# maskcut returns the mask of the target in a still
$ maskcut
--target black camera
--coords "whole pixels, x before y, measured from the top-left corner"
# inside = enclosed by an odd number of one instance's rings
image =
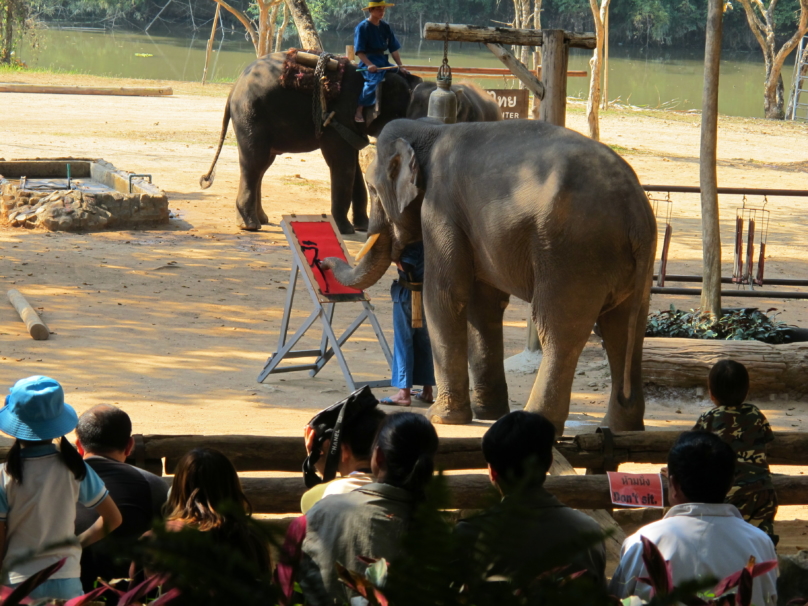
[[[330,481],[335,478],[340,457],[340,438],[343,426],[349,423],[353,417],[365,411],[376,407],[379,403],[367,385],[352,393],[346,398],[319,412],[307,424],[315,431],[315,437],[312,449],[303,464],[304,481],[308,489],[321,483]],[[322,453],[322,445],[326,440],[330,440],[329,451],[325,453],[326,461],[324,473],[322,479],[317,473],[315,466]]]

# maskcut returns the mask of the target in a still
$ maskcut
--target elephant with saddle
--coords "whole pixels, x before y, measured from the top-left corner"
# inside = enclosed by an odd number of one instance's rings
[[[457,98],[457,122],[489,122],[501,120],[501,112],[495,100],[482,89],[472,83],[464,82],[451,87]],[[415,119],[427,117],[430,96],[437,88],[436,82],[426,81],[414,87],[406,118]]]
[[[367,192],[358,161],[358,150],[367,144],[367,136],[377,136],[386,123],[406,116],[412,91],[422,80],[416,76],[387,73],[380,87],[381,106],[379,115],[370,115],[366,123],[356,123],[354,115],[364,83],[363,76],[353,64],[347,63],[344,68],[339,95],[327,105],[326,113],[334,112],[331,124],[323,129],[320,138],[316,136],[313,115],[313,92],[282,86],[287,53],[274,53],[260,58],[245,69],[232,88],[226,104],[219,143],[210,171],[199,180],[203,189],[212,185],[214,169],[223,145],[229,123],[232,119],[239,151],[240,179],[236,203],[241,229],[258,230],[269,221],[261,203],[261,185],[263,176],[279,154],[308,152],[320,149],[330,170],[331,182],[331,213],[341,233],[348,234],[368,229]],[[352,205],[352,223],[347,216]]]
[[[576,363],[596,321],[599,326],[609,359],[613,387],[604,423],[616,430],[642,430],[644,407],[641,361],[657,235],[654,214],[631,166],[606,146],[570,130],[537,121],[514,120],[498,122],[446,125],[428,120],[396,120],[385,127],[377,142],[377,156],[366,175],[371,198],[371,216],[365,255],[354,268],[339,259],[329,258],[322,263],[342,283],[362,290],[379,281],[407,244],[423,240],[425,251],[424,303],[432,342],[439,396],[427,415],[436,423],[462,424],[477,419],[495,419],[510,411],[503,359],[503,315],[511,294],[531,304],[544,356],[525,409],[543,413],[562,431],[567,418]],[[473,408],[469,394],[469,367],[473,378]]]

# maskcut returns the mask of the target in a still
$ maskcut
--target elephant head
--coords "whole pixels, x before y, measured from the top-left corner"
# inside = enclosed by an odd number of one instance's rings
[[[369,136],[378,137],[384,126],[393,120],[406,117],[413,91],[423,81],[420,77],[409,74],[387,73],[379,89],[381,100],[381,112],[370,119],[366,126],[366,132]]]
[[[358,264],[353,268],[337,258],[329,258],[323,261],[323,267],[333,270],[338,281],[344,285],[363,290],[380,281],[392,262],[397,261],[406,245],[422,240],[421,221],[421,207],[426,189],[425,178],[421,166],[428,152],[424,147],[419,147],[415,141],[424,139],[410,135],[413,130],[426,131],[441,127],[408,120],[398,120],[387,126],[377,141],[377,155],[365,174],[371,201],[371,208],[367,242],[356,258]],[[421,149],[423,158],[419,159],[417,149]]]

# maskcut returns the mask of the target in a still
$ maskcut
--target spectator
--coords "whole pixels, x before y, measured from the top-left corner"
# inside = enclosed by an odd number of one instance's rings
[[[670,561],[675,586],[684,581],[713,576],[719,580],[742,569],[752,555],[758,563],[777,559],[773,543],[763,531],[745,522],[735,506],[724,502],[734,478],[735,457],[731,448],[713,433],[692,430],[681,435],[668,455],[668,500],[671,507],[662,520],[649,524],[625,540],[621,552],[621,561],[612,579],[609,591],[620,598],[636,595],[643,599],[650,599],[650,587],[638,579],[647,575],[642,559],[642,535],[656,544],[665,560]],[[758,606],[772,606],[777,603],[776,590],[777,569],[754,579],[752,603]]]
[[[502,575],[517,578],[517,582],[533,582],[535,574],[567,564],[566,573],[585,571],[593,583],[602,589],[606,589],[605,570],[606,558],[604,542],[592,539],[603,534],[600,525],[585,514],[565,506],[542,486],[552,463],[555,429],[552,423],[540,414],[519,411],[509,413],[493,424],[483,437],[482,448],[492,482],[503,496],[502,501],[482,514],[462,520],[456,526],[461,561],[478,556],[475,547],[480,539],[496,537],[494,544],[503,547],[499,553],[485,553],[486,561],[481,563],[490,575]],[[567,554],[566,561],[558,562],[562,554]],[[533,575],[519,580],[517,575]],[[467,571],[473,566],[463,566]]]
[[[301,510],[304,515],[321,499],[328,496],[350,492],[373,481],[371,473],[371,449],[377,431],[387,415],[375,406],[371,408],[362,407],[349,417],[345,418],[339,438],[340,453],[336,470],[341,477],[315,485],[301,497]],[[315,431],[310,423],[305,434],[307,451],[310,455],[314,449],[320,449],[320,454],[314,466],[321,475],[325,475],[326,455],[331,445],[331,439],[327,438],[321,442],[315,439]]]
[[[64,436],[75,428],[78,420],[75,410],[64,402],[64,391],[58,381],[42,376],[33,376],[17,382],[11,389],[0,412],[0,431],[16,438],[0,475],[0,551],[3,555],[3,567],[8,569],[8,582],[15,587],[35,573],[65,558],[64,566],[30,594],[32,598],[72,599],[83,593],[80,578],[80,559],[82,549],[98,541],[121,524],[121,515],[100,478],[85,462]],[[74,525],[77,501],[96,510],[100,517],[75,540]],[[52,441],[60,437],[59,449]],[[58,547],[44,548],[61,543]]]
[[[387,416],[381,427],[373,447],[371,465],[376,482],[347,493],[321,500],[305,516],[306,531],[302,543],[302,556],[299,580],[307,605],[316,606],[349,603],[354,596],[338,579],[335,564],[339,562],[361,573],[363,565],[357,557],[384,558],[394,563],[400,547],[399,543],[426,485],[432,476],[438,440],[434,427],[424,416],[414,413],[400,413]]]
[[[175,531],[190,528],[211,533],[217,543],[228,546],[240,553],[247,561],[254,562],[259,571],[268,572],[270,568],[268,544],[242,516],[234,515],[229,508],[238,507],[249,517],[251,513],[251,506],[242,489],[238,475],[231,461],[219,451],[208,448],[197,448],[184,455],[177,465],[166,509],[168,529]]]
[[[774,519],[778,509],[778,503],[766,457],[766,445],[775,438],[765,416],[754,404],[744,402],[749,390],[749,377],[746,368],[740,363],[730,360],[722,360],[715,364],[709,374],[709,393],[715,407],[701,415],[693,430],[705,430],[716,434],[733,449],[736,457],[735,474],[733,484],[725,500],[736,506],[745,520],[766,532],[776,545],[779,538],[774,532]]]
[[[86,412],[80,417],[76,428],[78,452],[83,456],[86,464],[98,474],[121,512],[123,523],[110,535],[116,539],[136,539],[152,528],[153,521],[161,516],[162,508],[167,498],[168,486],[165,480],[151,473],[125,463],[133,449],[132,425],[129,415],[117,407],[106,405],[99,405]],[[108,580],[128,577],[129,562],[116,562],[114,555],[110,550],[115,548],[105,541],[84,550],[81,559],[81,580],[85,592],[92,590],[98,577]],[[92,525],[99,515],[93,510],[79,504],[76,519],[76,534],[81,533]]]

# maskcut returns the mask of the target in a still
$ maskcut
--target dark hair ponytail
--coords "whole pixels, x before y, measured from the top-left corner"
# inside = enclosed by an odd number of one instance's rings
[[[73,474],[76,480],[81,481],[87,476],[87,467],[82,457],[65,436],[60,437],[60,451],[63,462]]]
[[[433,474],[434,468],[434,459],[438,446],[437,433],[429,420],[421,414],[407,412],[389,415],[382,425],[376,438],[375,445],[384,454],[384,471],[383,482],[409,490],[420,497]]]
[[[8,474],[15,480],[20,483],[22,483],[22,471],[21,448],[21,442],[17,438],[7,454],[5,464],[5,468]]]
[[[83,458],[67,439],[64,435],[60,439],[60,453],[63,461],[68,468],[73,474],[76,479],[80,481],[86,477],[87,471]],[[17,438],[6,456],[5,468],[8,474],[15,480],[21,484],[23,481],[23,471],[21,449],[22,451],[22,441]],[[47,439],[41,443],[48,443]]]

